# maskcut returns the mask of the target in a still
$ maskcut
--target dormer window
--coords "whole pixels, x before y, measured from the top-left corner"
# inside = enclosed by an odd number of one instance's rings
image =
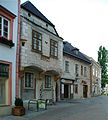
[[[78,54],[78,50],[76,50],[74,51],[77,56]]]

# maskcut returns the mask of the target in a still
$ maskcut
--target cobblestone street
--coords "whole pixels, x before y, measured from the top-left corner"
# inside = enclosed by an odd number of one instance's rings
[[[44,111],[34,112],[36,111],[26,111],[26,115],[20,117],[16,116],[8,116],[0,117],[0,120],[46,120],[44,119],[49,120],[92,120],[90,119],[95,120],[108,120],[108,97],[106,96],[97,96],[99,97],[95,97],[87,99],[74,100],[70,101],[65,101],[56,103],[56,105],[48,106],[48,109]]]

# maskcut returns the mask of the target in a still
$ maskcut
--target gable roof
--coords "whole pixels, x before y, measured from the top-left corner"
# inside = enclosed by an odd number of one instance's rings
[[[63,50],[64,53],[74,57],[88,63],[91,64],[91,62],[84,54],[80,52],[78,48],[74,47],[69,43],[66,41],[64,41],[63,44],[64,45]],[[76,55],[75,50],[79,51],[78,52]]]
[[[22,5],[21,3],[21,7],[25,9],[37,17],[50,25],[54,27],[54,26],[41,12],[29,1],[24,2]]]

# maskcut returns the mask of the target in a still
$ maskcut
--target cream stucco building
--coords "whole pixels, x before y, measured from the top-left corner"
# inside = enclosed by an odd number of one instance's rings
[[[61,88],[60,91],[61,99],[66,99],[81,98],[85,98],[90,97],[90,66],[91,62],[84,54],[79,51],[80,50],[74,47],[69,43],[67,42],[63,42],[64,47],[63,48],[63,73],[61,79],[61,85],[60,83]]]
[[[60,96],[57,91],[57,80],[59,80],[61,76],[62,72],[63,48],[63,40],[58,34],[56,30],[54,25],[34,6],[29,0],[21,5],[21,38],[20,65],[20,77],[19,84],[20,86],[19,93],[23,100],[36,99],[49,99],[55,102],[57,98],[61,97]]]

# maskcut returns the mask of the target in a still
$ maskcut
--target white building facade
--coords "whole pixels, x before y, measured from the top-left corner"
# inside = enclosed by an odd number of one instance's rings
[[[2,107],[0,107],[1,111],[0,113],[1,115],[5,114],[9,114],[11,113],[11,109],[9,109],[14,103],[15,97],[19,94],[17,94],[18,89],[15,89],[19,87],[17,86],[16,86],[18,79],[18,65],[17,61],[18,55],[17,57],[18,51],[18,45],[17,47],[19,35],[18,34],[19,27],[18,26],[18,18],[19,13],[18,13],[20,5],[20,1],[18,0],[10,0],[12,1],[6,0],[1,0],[0,3],[0,106],[4,106]],[[9,107],[6,107],[7,106]]]

